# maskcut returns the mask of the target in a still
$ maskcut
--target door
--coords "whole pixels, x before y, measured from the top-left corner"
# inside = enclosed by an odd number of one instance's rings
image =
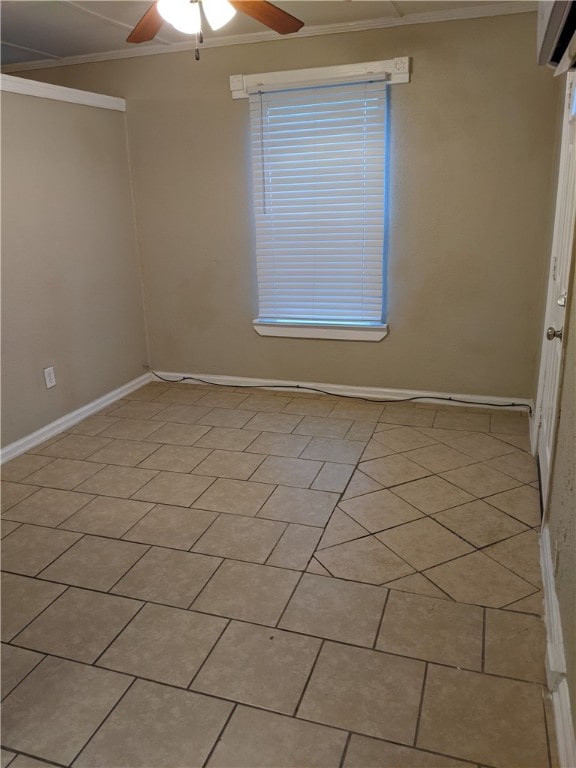
[[[552,250],[542,347],[540,371],[535,416],[533,423],[532,443],[539,458],[540,464],[543,502],[546,503],[548,493],[558,415],[559,388],[563,361],[563,333],[567,302],[568,287],[576,218],[576,73],[569,73],[567,80],[560,155],[560,164],[556,204]]]

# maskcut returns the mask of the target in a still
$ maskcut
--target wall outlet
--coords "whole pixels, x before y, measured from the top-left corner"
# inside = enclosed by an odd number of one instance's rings
[[[54,367],[48,367],[43,370],[46,388],[51,388],[56,386],[56,379],[55,374]]]

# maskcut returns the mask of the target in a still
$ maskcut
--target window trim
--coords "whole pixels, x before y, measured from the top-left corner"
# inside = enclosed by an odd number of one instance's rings
[[[309,322],[295,323],[283,321],[267,321],[256,319],[252,322],[254,329],[259,335],[278,337],[365,341],[376,342],[380,341],[388,335],[388,324],[360,325],[350,325],[343,323],[330,324]]]

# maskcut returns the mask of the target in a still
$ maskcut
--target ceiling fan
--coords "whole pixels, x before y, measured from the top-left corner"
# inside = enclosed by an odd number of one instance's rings
[[[212,30],[219,29],[231,20],[238,10],[283,35],[296,32],[303,26],[303,22],[266,0],[157,0],[145,13],[127,38],[127,42],[140,43],[152,40],[158,33],[164,21],[171,23],[175,28],[184,33],[197,35],[202,43],[202,20],[200,7]]]

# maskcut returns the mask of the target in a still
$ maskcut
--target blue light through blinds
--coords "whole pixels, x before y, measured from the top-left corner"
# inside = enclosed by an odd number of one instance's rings
[[[274,322],[373,325],[383,323],[384,281],[384,244],[387,99],[385,82],[374,82],[254,94],[250,96],[254,201],[255,206],[259,321]]]

